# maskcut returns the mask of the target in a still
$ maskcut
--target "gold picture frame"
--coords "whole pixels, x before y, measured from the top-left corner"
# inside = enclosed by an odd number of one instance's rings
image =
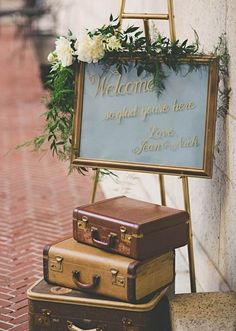
[[[142,95],[141,91],[133,88],[135,95],[114,95],[114,85],[110,84],[106,90],[98,90],[98,82],[96,96],[91,91],[90,82],[95,86],[95,76],[99,83],[104,82],[107,72],[100,64],[93,64],[79,63],[76,78],[76,87],[75,110],[73,126],[71,164],[75,167],[82,167],[101,168],[175,175],[183,175],[208,178],[212,178],[214,140],[215,130],[218,84],[218,74],[219,66],[217,57],[206,55],[192,56],[179,61],[185,71],[181,73],[171,72],[167,79],[166,88],[157,103],[164,99],[169,110],[162,117],[153,115],[148,128],[144,128],[144,122],[148,126],[147,121],[141,121],[138,117],[143,108],[136,107],[135,117],[132,122],[131,116],[115,126],[114,119],[118,118],[118,110],[113,109],[116,105],[123,108],[137,100],[154,100],[154,94],[148,90]],[[161,129],[163,134],[169,135],[169,140],[162,143],[160,152],[158,144],[147,144],[142,152],[142,161],[137,157],[133,155],[135,150],[132,146],[132,156],[125,150],[130,132],[135,126],[135,132],[140,133],[140,140],[143,139],[143,131],[150,130],[150,126],[156,119]],[[126,91],[131,92],[133,70],[120,76],[127,82]],[[185,121],[183,116],[185,110],[189,124],[183,125],[183,130],[188,130],[181,139],[181,126]],[[189,126],[194,130],[199,125],[199,133],[191,133]],[[105,118],[105,114],[112,114],[113,120]],[[90,67],[94,72],[98,71],[98,76],[90,74]],[[190,102],[186,96],[192,95],[194,101]],[[185,105],[186,109],[176,110],[181,105]],[[173,100],[181,100],[177,107]],[[103,153],[106,149],[108,155],[104,157]],[[105,142],[111,143],[108,145],[101,146]],[[172,123],[170,129],[166,123]],[[188,69],[194,65],[195,70]],[[100,114],[102,118],[94,118]],[[113,143],[113,132],[117,132],[114,137]],[[178,127],[174,126],[179,120]],[[191,121],[190,114],[194,114]],[[129,60],[132,64],[133,57]],[[158,137],[159,141],[164,137]],[[169,95],[171,99],[168,104]],[[139,136],[133,138],[138,140]]]

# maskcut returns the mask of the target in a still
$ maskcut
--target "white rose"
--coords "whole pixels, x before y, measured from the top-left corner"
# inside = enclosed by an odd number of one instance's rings
[[[77,41],[75,45],[75,47],[77,50],[76,54],[77,54],[79,60],[83,62],[91,63],[91,62],[95,63],[97,62],[104,57],[105,51],[104,52],[103,40],[101,36],[96,36],[90,37],[89,35],[85,34],[82,39]]]
[[[64,37],[60,37],[60,38],[56,40],[55,45],[56,43],[56,47],[55,52],[57,56],[63,67],[65,67],[70,66],[73,62],[73,51],[71,47],[71,41],[70,41]]]
[[[108,50],[113,51],[117,51],[122,49],[120,40],[115,36],[111,36],[110,38],[106,39],[106,45]]]

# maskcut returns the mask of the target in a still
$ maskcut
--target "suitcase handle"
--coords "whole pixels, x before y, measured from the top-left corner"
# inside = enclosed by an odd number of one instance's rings
[[[79,289],[93,289],[97,287],[99,283],[100,279],[100,276],[96,275],[96,274],[92,276],[92,283],[83,283],[79,280],[80,276],[80,272],[78,271],[72,271],[72,277],[74,282]]]
[[[69,331],[86,331],[84,330],[91,331],[103,331],[103,329],[101,328],[85,329],[83,327],[83,329],[79,327],[74,325],[71,321],[67,321],[67,327]]]
[[[108,236],[107,242],[106,242],[99,240],[99,232],[97,228],[93,227],[91,229],[91,236],[92,240],[96,245],[101,247],[102,248],[114,248],[115,244],[116,238],[117,235],[114,233],[110,233]]]

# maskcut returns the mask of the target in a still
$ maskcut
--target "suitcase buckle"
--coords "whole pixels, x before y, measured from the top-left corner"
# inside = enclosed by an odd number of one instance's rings
[[[63,258],[60,256],[56,256],[55,259],[51,260],[50,263],[50,270],[58,272],[62,272],[63,270],[63,264],[62,266]]]
[[[78,221],[77,225],[79,230],[82,230],[87,228],[88,222],[88,217],[86,216],[81,216],[83,217],[79,220]]]

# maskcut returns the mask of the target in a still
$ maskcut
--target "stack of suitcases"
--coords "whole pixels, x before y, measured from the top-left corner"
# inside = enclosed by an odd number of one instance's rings
[[[168,330],[166,325],[167,301],[165,293],[169,285],[174,282],[175,274],[175,249],[188,243],[188,212],[133,199],[124,196],[120,196],[76,208],[73,212],[73,237],[60,242],[45,246],[43,258],[44,280],[40,280],[28,290],[30,325],[30,331],[64,330],[79,331],[83,330],[98,331],[161,331]]]

